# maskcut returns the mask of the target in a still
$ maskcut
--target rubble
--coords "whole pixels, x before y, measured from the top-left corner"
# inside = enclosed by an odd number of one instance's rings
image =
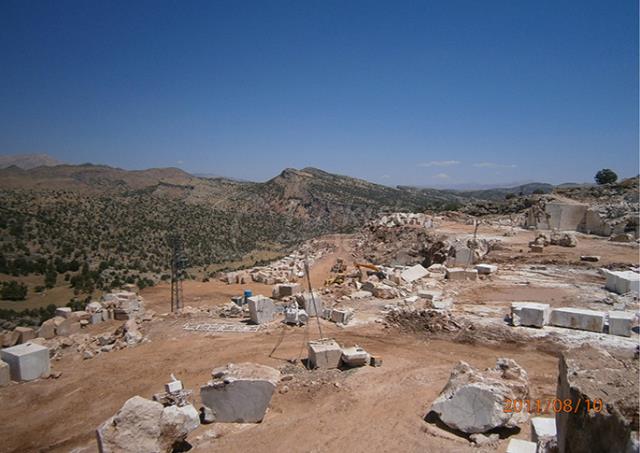
[[[564,401],[569,399],[574,410],[556,412],[558,452],[565,453],[592,451],[623,452],[637,451],[639,426],[639,396],[638,377],[640,370],[637,357],[633,358],[620,353],[608,352],[590,345],[582,346],[563,352],[559,365],[559,372],[557,398]]]
[[[549,323],[550,315],[550,306],[546,304],[530,302],[513,302],[511,305],[511,314],[512,324],[515,326],[524,326],[541,328]]]
[[[419,333],[439,333],[444,332],[446,333],[455,332],[465,327],[463,323],[456,320],[451,313],[444,311],[428,309],[417,310],[397,309],[393,309],[386,314],[385,318],[388,323],[410,332]]]
[[[100,453],[115,453],[123,451],[148,452],[172,452],[175,446],[183,442],[188,434],[199,426],[199,416],[197,411],[191,404],[182,407],[172,406],[165,407],[161,404],[138,396],[134,396],[125,402],[122,408],[112,417],[100,426],[96,431],[98,446]]]
[[[508,412],[504,410],[504,403],[506,399],[514,400],[527,398],[529,394],[529,387],[527,373],[514,360],[502,358],[497,360],[495,368],[482,371],[476,369],[464,362],[460,362],[452,371],[449,381],[441,393],[431,406],[431,410],[439,416],[440,420],[451,428],[467,433],[483,433],[499,427],[514,428],[525,421],[528,415],[524,412]]]
[[[239,364],[229,364],[225,367],[217,368],[212,371],[213,380],[201,387],[200,394],[203,405],[212,411],[215,422],[246,423],[257,423],[262,421],[280,378],[280,371],[266,366],[250,363],[243,363]]]
[[[0,351],[0,358],[9,365],[10,371],[11,379],[15,381],[31,381],[49,373],[50,369],[49,348],[30,342],[4,349]]]
[[[564,247],[577,247],[577,240],[575,234],[567,231],[559,232],[555,231],[551,233],[550,244],[552,245],[556,245]]]

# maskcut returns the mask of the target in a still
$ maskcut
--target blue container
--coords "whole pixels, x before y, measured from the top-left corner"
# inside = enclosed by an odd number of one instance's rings
[[[244,290],[244,302],[246,305],[248,297],[252,297],[252,291],[250,290]]]

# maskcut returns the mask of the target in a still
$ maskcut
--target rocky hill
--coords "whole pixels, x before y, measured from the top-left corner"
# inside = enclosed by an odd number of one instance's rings
[[[311,168],[286,170],[265,183],[241,182],[223,178],[199,178],[175,168],[129,171],[106,166],[85,164],[21,169],[14,166],[0,170],[0,273],[18,275],[41,273],[53,268],[59,273],[76,272],[85,263],[87,286],[109,287],[119,283],[165,274],[170,260],[166,239],[168,231],[177,231],[183,237],[190,266],[201,267],[240,259],[255,251],[282,251],[312,236],[323,233],[351,231],[381,211],[420,211],[438,206],[425,196]]]

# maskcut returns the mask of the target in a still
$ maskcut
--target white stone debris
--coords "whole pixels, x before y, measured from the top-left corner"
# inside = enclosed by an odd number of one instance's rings
[[[117,413],[98,428],[96,433],[100,453],[117,453],[125,451],[136,452],[157,452],[168,453],[173,451],[174,446],[185,439],[188,434],[199,426],[199,415],[197,411],[192,405],[163,407],[162,404],[138,396],[134,396],[125,402],[123,406]]]
[[[504,399],[526,399],[529,393],[529,389],[527,373],[514,360],[502,358],[497,360],[496,367],[482,371],[476,369],[464,362],[460,362],[452,371],[449,381],[441,393],[431,406],[431,410],[437,414],[442,422],[452,428],[467,433],[483,433],[498,427],[513,428],[527,420],[527,414],[523,412],[505,412],[504,407]]]
[[[513,302],[511,305],[511,314],[512,324],[515,326],[524,326],[541,328],[549,323],[550,313],[550,306],[547,304],[531,302]]]
[[[48,348],[32,342],[22,344],[0,350],[0,358],[9,365],[10,371],[11,379],[15,381],[31,381],[49,373],[50,369],[50,357]]]
[[[229,364],[225,367],[217,368],[212,371],[213,380],[200,388],[201,403],[212,411],[215,422],[242,423],[257,423],[262,421],[280,378],[280,372],[270,367],[251,363],[242,363],[238,364]]]
[[[552,310],[550,318],[550,323],[555,326],[596,332],[602,332],[604,327],[606,313],[603,312],[585,309],[572,308],[568,307],[564,307],[562,308],[556,308]]]
[[[321,340],[309,341],[308,346],[308,364],[310,369],[333,369],[338,368],[341,362],[342,350],[338,343],[332,339],[319,339]]]

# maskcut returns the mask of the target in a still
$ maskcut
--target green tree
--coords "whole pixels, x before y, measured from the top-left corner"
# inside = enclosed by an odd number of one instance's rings
[[[51,267],[48,267],[45,273],[44,280],[45,287],[49,289],[54,287],[56,285],[57,279],[57,272],[53,266],[49,266]]]
[[[597,172],[594,179],[599,185],[615,183],[617,181],[618,177],[616,173],[613,170],[605,168]]]
[[[27,295],[27,286],[14,280],[8,282],[4,282],[0,291],[0,298],[4,300],[12,300],[16,301],[25,299]]]

